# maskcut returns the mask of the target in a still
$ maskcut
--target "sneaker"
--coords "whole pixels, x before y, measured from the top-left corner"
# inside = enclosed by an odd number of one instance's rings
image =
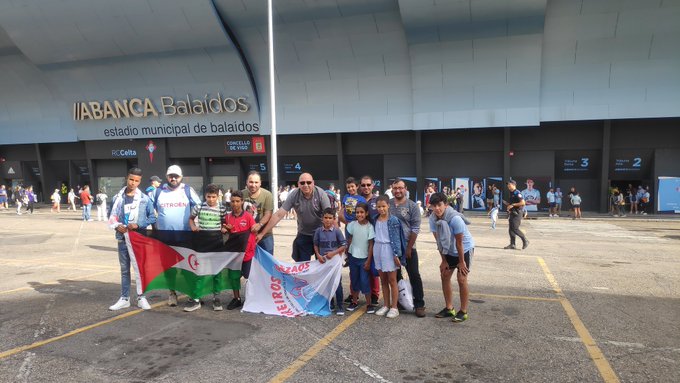
[[[367,305],[366,309],[366,313],[369,314],[374,314],[376,311],[376,307],[374,305],[370,304],[371,305]]]
[[[529,245],[529,241],[527,241],[523,243],[522,250],[526,249]]]
[[[507,246],[502,249],[516,249],[515,245],[511,244]]]
[[[229,303],[227,306],[227,310],[233,310],[235,309],[243,306],[242,300],[239,298],[233,298]]]
[[[387,306],[383,306],[375,312],[375,315],[382,316],[384,316],[390,310]]]
[[[151,308],[151,307],[147,300],[144,296],[140,296],[139,298],[138,296],[137,305],[138,307],[144,310],[150,310]]]
[[[177,306],[177,296],[176,292],[172,291],[171,291],[168,298],[168,304],[170,307],[174,307]]]
[[[397,309],[393,308],[392,308],[387,312],[386,317],[392,319],[397,317],[398,315],[399,317],[399,312]]]
[[[352,297],[350,294],[344,301],[344,303],[352,303]]]
[[[212,304],[214,312],[215,311],[222,311],[223,309],[223,307],[220,299],[216,297],[215,297]]]
[[[461,311],[460,310],[452,320],[452,322],[462,322],[467,320],[468,318],[468,314],[465,312]]]
[[[378,304],[379,306],[379,297],[375,296],[372,296],[371,299],[371,305],[377,306]]]
[[[345,314],[345,313],[344,309],[341,308],[337,310],[336,313],[337,316],[344,316]]]
[[[350,303],[347,309],[349,311],[355,311],[357,309],[358,305],[359,304],[354,303]]]
[[[109,310],[114,311],[116,311],[125,308],[129,308],[130,306],[130,302],[128,297],[120,297],[118,301],[116,303],[109,307]]]
[[[643,212],[642,215],[647,215],[647,213],[645,212]]]
[[[201,305],[200,301],[191,299],[186,302],[184,309],[183,310],[183,311],[188,312],[192,312],[197,310],[200,309]]]
[[[456,313],[455,309],[449,309],[445,308],[443,309],[434,316],[437,318],[442,318],[451,317],[455,317]]]

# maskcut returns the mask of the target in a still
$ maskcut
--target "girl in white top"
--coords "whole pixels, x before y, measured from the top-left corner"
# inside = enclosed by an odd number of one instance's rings
[[[582,201],[580,196],[578,192],[574,192],[571,197],[571,203],[573,207],[574,211],[574,215],[573,219],[580,219],[581,217],[581,208],[580,206]]]
[[[51,210],[51,212],[55,212],[55,210],[58,214],[60,211],[60,201],[61,197],[59,193],[59,189],[55,189],[53,194],[51,195],[51,199],[53,204]]]

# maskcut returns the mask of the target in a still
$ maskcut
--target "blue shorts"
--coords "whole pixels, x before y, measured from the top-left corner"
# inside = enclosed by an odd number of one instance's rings
[[[549,202],[549,207],[553,208],[556,207],[557,203],[553,202],[551,202],[550,204]]]
[[[349,257],[349,270],[350,274],[351,286],[354,292],[360,292],[366,295],[370,293],[369,272],[364,269],[364,265],[367,259],[356,258],[350,255]]]

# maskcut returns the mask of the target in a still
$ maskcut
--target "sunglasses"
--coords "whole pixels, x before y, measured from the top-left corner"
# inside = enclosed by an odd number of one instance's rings
[[[373,185],[370,183],[368,184],[362,184],[359,186],[365,187],[369,187]]]
[[[302,185],[310,185],[314,182],[312,181],[299,181],[299,184]]]
[[[178,175],[170,174],[172,175],[167,175],[168,178],[173,179],[179,179],[182,177]]]

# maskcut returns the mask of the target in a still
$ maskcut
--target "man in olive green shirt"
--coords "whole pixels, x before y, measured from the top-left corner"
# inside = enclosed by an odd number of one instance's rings
[[[246,188],[242,191],[244,198],[244,209],[253,215],[256,223],[252,228],[252,232],[256,235],[262,231],[271,218],[273,213],[273,197],[271,192],[261,187],[261,176],[259,172],[255,171],[251,171],[248,175]],[[268,252],[273,255],[274,249],[273,233],[270,231],[264,235],[258,245]]]

